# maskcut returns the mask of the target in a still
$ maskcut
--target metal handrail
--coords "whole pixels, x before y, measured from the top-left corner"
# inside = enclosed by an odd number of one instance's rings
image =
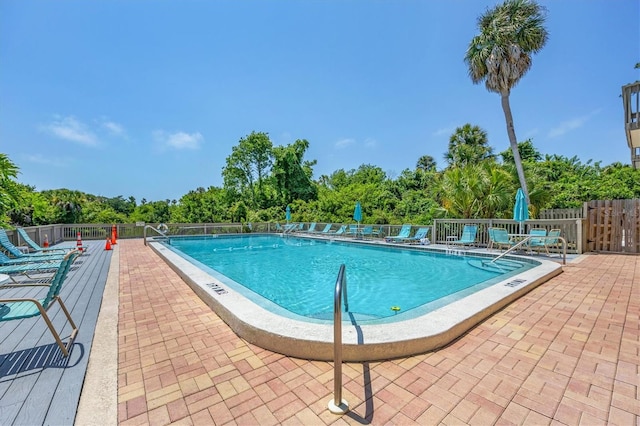
[[[157,229],[151,225],[145,225],[144,229],[143,230],[143,239],[145,247],[147,244],[147,229],[151,229],[153,230],[160,235],[164,237],[166,237],[166,232],[163,232]]]
[[[348,311],[347,282],[345,272],[345,265],[341,264],[335,286],[334,299],[334,398],[329,402],[328,407],[331,412],[335,414],[345,414],[349,409],[347,401],[342,399],[342,317],[341,313],[342,309],[342,300],[344,300],[345,312]]]
[[[494,263],[499,259],[505,256],[509,253],[520,247],[533,238],[541,238],[548,239],[552,238],[561,240],[563,244],[562,256],[563,260],[563,265],[566,265],[567,241],[563,237],[557,236],[547,236],[529,235],[521,241],[515,245],[509,248],[509,249],[492,260],[490,263]]]

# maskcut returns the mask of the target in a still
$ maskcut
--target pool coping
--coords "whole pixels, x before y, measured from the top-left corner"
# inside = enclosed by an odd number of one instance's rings
[[[559,263],[543,259],[535,259],[540,265],[453,302],[424,315],[402,321],[373,325],[342,322],[343,360],[361,362],[399,358],[427,352],[444,346],[456,339],[484,319],[556,275],[562,273],[562,267]],[[266,310],[158,242],[147,243],[237,335],[251,343],[268,350],[303,359],[331,361],[334,356],[334,325],[308,322],[283,317]],[[431,250],[441,250],[436,246],[429,246]],[[478,254],[468,250],[469,254]]]

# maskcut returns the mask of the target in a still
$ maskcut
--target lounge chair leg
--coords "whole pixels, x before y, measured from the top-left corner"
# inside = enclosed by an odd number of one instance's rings
[[[58,295],[53,302],[49,306],[50,307],[57,300],[72,328],[72,332],[70,336],[69,340],[65,346],[64,342],[61,339],[58,332],[55,329],[47,314],[46,310],[38,303],[37,306],[41,313],[41,315],[46,323],[56,342],[63,353],[64,357],[68,356],[78,331],[77,327],[73,321],[66,307],[62,301]]]

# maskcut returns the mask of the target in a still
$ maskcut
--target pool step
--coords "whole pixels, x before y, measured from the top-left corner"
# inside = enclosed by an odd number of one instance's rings
[[[511,272],[520,268],[524,265],[520,262],[514,261],[509,260],[501,259],[495,262],[489,259],[472,259],[467,261],[468,264],[474,267],[488,271],[493,272],[500,273],[504,273]]]

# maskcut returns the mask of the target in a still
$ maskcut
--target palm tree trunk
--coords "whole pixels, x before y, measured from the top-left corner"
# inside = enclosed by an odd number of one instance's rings
[[[530,205],[529,195],[521,158],[519,153],[517,140],[514,128],[512,114],[509,99],[509,93],[505,94],[501,94],[501,102],[505,117],[507,130],[516,168],[518,174],[520,185],[524,193],[528,205]]]

